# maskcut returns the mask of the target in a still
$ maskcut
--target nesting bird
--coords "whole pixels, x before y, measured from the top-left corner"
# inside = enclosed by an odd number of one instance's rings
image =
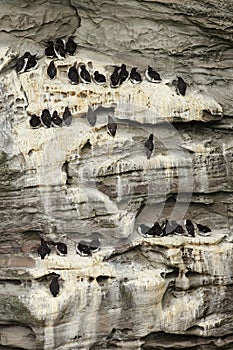
[[[58,254],[58,255],[63,256],[67,255],[67,245],[65,243],[61,242],[56,242],[58,243],[54,243],[55,248]]]
[[[55,110],[52,115],[51,120],[51,125],[54,127],[61,127],[63,123],[62,118],[60,118],[57,111]]]
[[[125,80],[126,82],[129,76],[129,73],[126,68],[126,65],[124,64],[122,64],[120,68],[119,75],[119,83],[121,84],[125,82]]]
[[[162,227],[164,235],[174,234],[176,233],[180,234],[184,233],[184,230],[182,226],[175,221],[177,220],[170,220],[166,219],[165,222]]]
[[[49,77],[49,78],[53,80],[56,76],[57,74],[57,68],[55,66],[54,61],[51,61],[47,69],[47,74]]]
[[[84,241],[80,241],[77,245],[76,247],[76,251],[79,255],[84,256],[91,256],[92,252],[91,254],[91,249],[88,243]]]
[[[38,66],[38,61],[36,55],[31,55],[30,53],[30,55],[27,62],[26,66],[25,71],[26,72],[36,69]]]
[[[25,52],[24,55],[23,55],[17,59],[16,66],[15,68],[17,73],[22,73],[27,72],[33,69],[36,69],[38,65],[38,61],[37,60],[36,55],[31,55],[30,52]]]
[[[177,77],[178,81],[177,82],[176,91],[178,95],[186,96],[185,95],[187,85],[184,80],[180,77]]]
[[[39,248],[38,249],[38,253],[40,256],[42,260],[47,256],[45,255],[49,255],[51,251],[51,250],[48,244],[45,240],[41,238],[41,244]]]
[[[92,253],[93,253],[97,252],[100,248],[100,242],[98,238],[93,239],[90,243],[90,249]]]
[[[66,51],[69,55],[74,55],[75,52],[77,48],[77,44],[73,41],[75,40],[73,40],[74,36],[70,36],[68,39],[68,40],[65,47]]]
[[[208,236],[211,231],[211,230],[208,226],[197,223],[196,222],[197,229],[198,227],[199,234],[204,236]]]
[[[69,68],[68,73],[68,77],[71,84],[78,84],[79,80],[79,76],[78,71],[76,67],[76,62],[74,65]]]
[[[42,112],[41,117],[41,121],[44,126],[48,128],[50,128],[52,120],[50,112],[48,109],[44,109]]]
[[[72,122],[72,115],[68,107],[66,106],[64,111],[63,114],[63,121],[66,126],[70,126]]]
[[[57,276],[53,276],[52,280],[49,287],[50,287],[50,291],[53,296],[54,297],[55,297],[59,294],[60,288],[58,281],[58,280],[60,276],[58,274]]]
[[[145,73],[146,79],[150,82],[154,83],[158,83],[162,80],[158,72],[154,71],[149,65]]]
[[[19,73],[23,73],[25,71],[28,60],[29,56],[30,58],[30,54],[29,52],[25,52],[24,55],[23,55],[17,59],[16,64],[16,72]]]
[[[86,68],[84,64],[83,64],[79,66],[78,70],[79,76],[82,82],[87,84],[90,83],[91,83],[91,78],[90,74]]]
[[[190,219],[186,219],[184,223],[189,236],[194,237],[195,235],[195,231],[194,226],[191,220]]]
[[[183,227],[179,224],[176,223],[176,226],[174,230],[174,233],[183,234],[185,232]]]
[[[117,129],[117,124],[111,116],[108,116],[108,122],[106,128],[107,126],[107,130],[110,135],[114,137],[116,133]]]
[[[139,234],[145,237],[146,233],[150,230],[150,227],[144,224],[142,224],[138,226],[138,230]]]
[[[88,106],[88,110],[86,114],[87,121],[88,121],[91,126],[94,126],[96,124],[97,116],[95,111],[93,110],[91,106]]]
[[[154,142],[153,138],[154,138],[153,134],[150,134],[148,139],[147,140],[144,145],[146,149],[147,160],[148,159],[150,159],[153,154],[154,148]]]
[[[116,66],[114,69],[114,70],[110,77],[110,86],[113,88],[115,88],[119,86],[120,84],[120,79],[118,71],[119,71],[120,67]]]
[[[95,71],[93,75],[93,79],[96,84],[100,85],[104,85],[106,82],[106,77],[102,74],[97,71]]]
[[[158,221],[156,221],[153,226],[148,229],[150,230],[146,230],[146,225],[140,226],[139,232],[145,237],[154,237],[158,236],[160,237],[163,235],[163,231]]]
[[[31,118],[29,122],[31,127],[35,129],[40,127],[41,125],[41,121],[40,117],[34,114],[31,116]]]
[[[140,73],[137,72],[137,67],[135,67],[131,69],[130,76],[129,75],[130,80],[133,84],[137,84],[142,82],[142,79]]]
[[[65,41],[62,39],[59,38],[55,40],[54,46],[54,50],[55,54],[58,59],[64,59],[66,54]]]
[[[56,55],[54,49],[54,43],[53,41],[49,41],[48,40],[47,45],[45,49],[45,54],[47,57],[52,58],[56,57]]]

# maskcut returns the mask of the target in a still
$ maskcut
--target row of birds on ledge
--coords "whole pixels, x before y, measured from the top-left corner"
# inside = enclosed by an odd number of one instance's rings
[[[47,109],[42,110],[41,116],[37,116],[36,114],[32,114],[30,120],[29,119],[30,126],[34,129],[36,129],[42,126],[47,127],[45,128],[55,127],[70,126],[72,122],[72,115],[70,111],[68,106],[66,106],[61,118],[60,116],[59,116],[57,111],[56,110],[51,114],[49,110]],[[109,134],[114,137],[116,133],[117,129],[117,124],[114,119],[110,116],[108,116],[108,121],[106,126]],[[88,110],[86,114],[86,117],[88,121],[91,126],[95,126],[97,119],[97,115],[95,111],[89,106]]]
[[[184,234],[185,232],[184,228],[174,220],[169,220],[167,219],[160,225],[157,220],[152,227],[142,224],[138,226],[138,232],[144,237],[151,238],[158,237],[162,237],[174,234]],[[54,246],[58,255],[62,256],[66,256],[68,252],[67,246],[65,243],[61,242],[46,241],[43,239],[41,239],[41,243],[38,249],[38,253],[42,260],[49,256]],[[76,245],[76,253],[83,257],[90,256],[100,250],[100,240],[97,238],[95,238],[89,242],[82,240]],[[208,236],[211,229],[207,226],[198,223],[194,224],[189,218],[184,222],[187,233],[187,236],[195,237],[196,227],[198,230],[200,235]],[[59,275],[54,274],[54,275],[50,284],[50,290],[51,294],[55,297],[59,294],[60,287],[59,282]]]
[[[53,247],[55,247],[55,249],[58,255],[62,256],[66,256],[68,252],[67,246],[65,243],[61,242],[45,241],[45,240],[41,238],[41,243],[38,249],[38,253],[40,256],[42,260],[51,253]],[[76,247],[76,251],[79,255],[84,256],[90,256],[93,254],[91,253],[96,253],[100,248],[100,242],[98,238],[95,238],[89,242],[83,240],[78,243]]]
[[[174,220],[170,220],[166,219],[161,225],[157,220],[152,227],[142,224],[138,226],[138,231],[141,236],[150,238],[149,237],[153,238],[154,237],[162,237],[174,234],[184,234],[191,237],[195,237],[195,232],[198,232],[199,235],[204,236],[208,236],[211,231],[211,230],[208,226],[200,224],[201,223],[194,223],[189,219],[188,219],[184,221],[185,229],[179,224]]]
[[[45,128],[55,127],[70,126],[72,122],[72,115],[68,107],[66,107],[63,113],[62,118],[59,116],[57,110],[53,111],[52,116],[48,109],[44,109],[41,114],[41,116],[38,116],[35,114],[32,115],[29,122],[32,128],[36,129],[43,125]],[[146,151],[147,159],[150,159],[153,154],[154,148],[154,135],[150,134],[148,138],[144,144]],[[106,125],[107,131],[113,138],[116,134],[117,128],[117,124],[113,118],[108,115],[108,120]],[[96,110],[94,110],[89,106],[86,114],[86,118],[90,125],[93,126],[96,124],[97,118]]]
[[[155,222],[152,227],[142,224],[138,226],[138,232],[145,237],[162,237],[177,233],[180,234],[184,234],[185,232],[184,228],[174,220],[169,220],[167,219],[160,225],[158,221]],[[61,242],[46,241],[41,238],[41,243],[38,249],[38,253],[42,260],[51,253],[51,247],[55,247],[56,252],[61,256],[67,255],[67,246],[65,243]],[[89,242],[83,240],[78,243],[76,247],[76,251],[79,255],[84,256],[90,256],[96,252],[100,249],[100,242],[98,238],[95,238]],[[195,232],[197,227],[200,234],[208,237],[211,230],[208,226],[197,223],[194,224],[189,218],[184,222],[187,233],[187,236],[195,237]]]
[[[80,63],[77,67],[77,61],[69,68],[67,74],[71,84],[86,83],[86,84],[91,83],[92,79],[97,85],[105,85],[107,81],[105,75],[95,70],[92,76],[86,68],[85,64]],[[48,41],[45,51],[45,55],[50,58],[55,59],[65,59],[66,54],[73,55],[77,49],[77,45],[74,41],[71,35],[66,43],[64,39],[57,39],[54,41]],[[125,63],[120,66],[115,66],[110,78],[110,86],[114,88],[118,87],[129,79],[134,84],[138,84],[142,82],[142,75],[137,71],[137,67],[133,67],[130,72],[127,69]],[[26,52],[16,60],[16,73],[22,73],[27,72],[37,68],[38,66],[38,61],[35,55],[31,55],[30,52]],[[148,66],[145,72],[145,76],[148,81],[152,83],[160,83],[162,80],[159,73],[155,71],[152,67]],[[182,77],[177,77],[176,86],[176,90],[177,94],[184,96],[186,92],[187,85]],[[47,73],[50,79],[54,79],[58,73],[53,59],[47,68]]]
[[[45,241],[45,240],[41,238],[41,243],[38,249],[38,254],[41,258],[42,260],[51,253],[51,252],[54,246],[56,248],[55,249],[58,255],[62,256],[66,256],[68,252],[67,246],[65,243],[61,242]],[[77,244],[76,249],[76,253],[80,255],[81,256],[91,256],[92,254],[97,252],[100,248],[100,242],[98,238],[94,238],[89,242],[82,240]],[[55,297],[59,294],[60,287],[59,282],[59,278],[60,276],[56,274],[55,273],[50,284],[50,290],[51,294]]]

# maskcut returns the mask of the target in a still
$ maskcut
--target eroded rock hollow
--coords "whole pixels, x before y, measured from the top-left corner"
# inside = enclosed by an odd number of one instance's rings
[[[152,1],[142,0],[90,1],[25,1],[1,2],[0,51],[0,243],[0,349],[72,349],[89,350],[120,349],[130,350],[175,349],[233,349],[232,287],[233,279],[232,231],[233,227],[233,211],[232,64],[233,54],[232,29],[233,7],[230,1]],[[150,225],[165,218],[176,219],[181,225],[186,218],[210,227],[212,231],[209,236],[172,235],[152,238],[143,237],[137,232],[140,224]],[[53,81],[47,76],[47,68],[51,60],[43,55],[46,41],[61,37],[67,39],[72,34],[78,45],[75,55],[54,61],[58,74]],[[71,126],[32,129],[29,123],[31,114],[40,115],[43,109],[56,110],[60,116],[68,105],[73,118]],[[96,69],[107,76],[107,84],[100,86],[94,83],[71,85],[66,72],[75,62],[84,63],[91,73]],[[110,87],[109,80],[114,67],[123,63],[129,68],[137,67],[143,78],[142,84],[133,84],[129,81],[114,89]],[[15,69],[16,59],[26,51],[38,55],[38,68],[18,75]],[[48,257],[41,259],[37,252],[42,240],[67,243],[67,256],[58,256],[54,247]],[[85,258],[76,253],[76,243],[98,237],[101,243],[100,250]],[[144,72],[149,64],[160,73],[162,80],[159,84],[147,82]],[[182,76],[188,84],[185,96],[177,95],[174,84],[175,76]],[[150,134],[154,135],[155,150],[151,158],[147,159],[144,144]],[[115,138],[107,133],[106,125],[109,114],[118,123]],[[55,298],[49,288],[52,279],[59,274],[60,291]],[[96,110],[97,122],[92,127],[85,118],[89,106]]]

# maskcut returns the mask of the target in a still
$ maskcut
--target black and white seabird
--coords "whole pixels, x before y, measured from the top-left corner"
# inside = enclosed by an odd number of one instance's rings
[[[56,250],[58,254],[58,255],[63,256],[67,255],[67,246],[66,244],[61,242],[58,242],[54,244]]]
[[[57,38],[54,44],[54,50],[57,58],[60,59],[64,59],[65,57],[66,51],[65,46],[65,42],[64,40],[59,38],[58,40]]]
[[[157,220],[152,227],[145,233],[145,237],[152,237],[161,236],[159,237],[163,236],[163,232],[161,227],[159,223],[158,222]]]
[[[68,77],[71,84],[78,84],[79,82],[79,76],[78,71],[76,67],[76,62],[74,65],[69,68],[68,73]]]
[[[119,72],[119,80],[120,84],[121,84],[128,80],[129,76],[129,72],[127,71],[126,66],[125,64],[122,64]]]
[[[55,127],[61,127],[63,123],[63,122],[62,118],[60,118],[57,111],[55,110],[52,115],[51,122],[52,126]]]
[[[100,242],[98,238],[93,239],[90,243],[90,249],[92,253],[93,253],[97,252],[100,248]]]
[[[86,116],[87,120],[91,126],[94,126],[96,124],[97,116],[96,112],[93,110],[91,106],[88,106],[88,110],[86,114]]]
[[[120,67],[116,66],[114,69],[114,70],[110,77],[110,86],[113,88],[115,88],[119,86],[120,84],[120,79],[118,71],[119,71]]]
[[[150,227],[144,224],[140,224],[138,227],[138,233],[141,235],[146,237],[146,233],[150,230]]]
[[[182,226],[175,221],[177,220],[166,220],[166,227],[164,231],[165,231],[166,235],[171,234],[177,233],[180,234],[184,233],[184,230]]]
[[[51,116],[50,111],[48,109],[44,109],[42,112],[41,117],[41,121],[44,126],[48,128],[50,128],[52,119]]]
[[[29,122],[31,127],[35,129],[40,127],[41,126],[41,122],[40,117],[34,114],[31,116],[31,118]]]
[[[57,69],[54,63],[54,61],[51,61],[47,69],[47,75],[48,75],[50,79],[54,79],[56,77],[57,73]]]
[[[16,62],[16,65],[15,69],[17,73],[21,73],[25,72],[26,67],[28,60],[31,55],[28,51],[24,53],[23,56],[19,57]]]
[[[66,44],[66,52],[70,55],[74,55],[75,52],[77,48],[77,44],[75,43],[73,39],[74,37],[75,36],[70,36],[68,39],[67,43]]]
[[[180,77],[177,77],[178,80],[176,90],[177,94],[180,95],[185,96],[186,89],[187,85],[184,80]]]
[[[60,287],[58,281],[58,280],[60,276],[58,275],[59,276],[55,276],[53,277],[49,287],[50,287],[50,291],[54,298],[55,297],[59,294]]]
[[[112,117],[108,115],[108,122],[106,128],[107,126],[107,130],[110,135],[114,137],[116,133],[117,129],[117,124]]]
[[[63,121],[66,126],[70,126],[72,122],[72,115],[68,107],[66,106],[64,111],[63,114]]]
[[[147,160],[148,159],[150,159],[153,154],[154,148],[154,143],[153,136],[154,138],[153,134],[150,134],[148,139],[147,140],[144,145],[146,149]]]
[[[93,75],[93,79],[96,84],[100,85],[104,85],[106,82],[106,77],[102,74],[97,71],[95,71]]]
[[[199,234],[205,236],[203,235],[208,236],[210,232],[212,232],[210,228],[208,226],[197,223],[196,222],[197,229],[198,227]]]
[[[84,256],[90,256],[92,254],[90,246],[87,242],[83,241],[81,241],[77,244],[76,249],[76,251],[79,255]]]
[[[175,229],[174,228],[174,233],[183,234],[185,232],[183,227],[179,224],[177,222]]]
[[[191,220],[189,219],[188,219],[184,221],[185,226],[189,236],[194,237],[195,235],[195,231],[194,226]]]
[[[39,248],[38,249],[38,253],[40,256],[42,260],[47,256],[45,255],[49,255],[51,251],[50,246],[49,248],[48,243],[41,238],[41,244]]]
[[[79,66],[78,70],[79,76],[82,82],[87,84],[90,83],[91,83],[91,78],[90,74],[86,68],[84,64],[83,64]]]
[[[35,53],[35,55],[31,55],[30,53],[30,55],[27,62],[25,70],[25,72],[28,72],[37,68],[38,66],[38,61]]]
[[[137,67],[133,67],[135,68],[132,68],[130,73],[130,77],[129,77],[131,82],[134,84],[137,84],[142,82],[142,79],[140,73],[137,72]]]
[[[56,57],[56,55],[54,49],[54,43],[53,41],[49,41],[48,40],[47,45],[45,49],[45,54],[47,57],[52,58]]]
[[[145,73],[145,76],[147,80],[153,83],[157,83],[161,82],[162,79],[161,79],[160,75],[149,66],[148,67]]]

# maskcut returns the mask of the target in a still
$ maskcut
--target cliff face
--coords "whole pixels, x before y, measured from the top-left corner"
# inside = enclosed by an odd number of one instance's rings
[[[17,1],[13,7],[4,2],[1,6],[0,109],[0,230],[0,262],[1,272],[0,295],[0,349],[147,349],[232,349],[233,345],[231,304],[232,295],[233,159],[231,86],[232,82],[232,4],[218,1],[175,1],[74,1],[38,1],[38,6],[29,1]],[[126,63],[128,67],[137,66],[143,75],[148,63],[160,72],[163,81],[159,84],[152,84],[144,80],[141,84],[133,85],[129,81],[115,89],[93,83],[72,85],[68,82],[67,69],[76,61],[85,63],[91,72],[95,69],[106,74],[108,81],[114,64]],[[136,232],[140,223],[149,224],[164,217],[170,217],[182,223],[185,217],[209,226],[213,229],[209,237],[172,236],[160,238],[144,238]],[[54,61],[59,73],[55,80],[49,80],[46,71],[50,60],[44,57],[44,41],[56,37],[66,37],[75,34],[75,41],[80,45],[75,56],[67,56],[65,60]],[[67,105],[70,109],[74,118],[70,127],[32,129],[29,124],[30,114],[40,114],[44,107],[62,114]],[[37,70],[17,75],[14,68],[16,55],[27,51],[38,52],[39,64]],[[68,256],[57,256],[55,250],[43,261],[36,253],[41,239],[61,241],[68,245]],[[82,257],[76,254],[75,246],[82,239],[91,239],[95,234],[101,239],[101,249],[91,257]],[[177,96],[172,80],[179,74],[188,82],[186,97]],[[144,143],[152,132],[155,138],[155,151],[150,160],[146,158]],[[60,291],[56,299],[50,294],[49,285],[54,273],[60,275]],[[119,126],[114,138],[106,132],[107,115],[112,115]],[[92,128],[85,119],[88,106],[97,109],[97,124]]]

